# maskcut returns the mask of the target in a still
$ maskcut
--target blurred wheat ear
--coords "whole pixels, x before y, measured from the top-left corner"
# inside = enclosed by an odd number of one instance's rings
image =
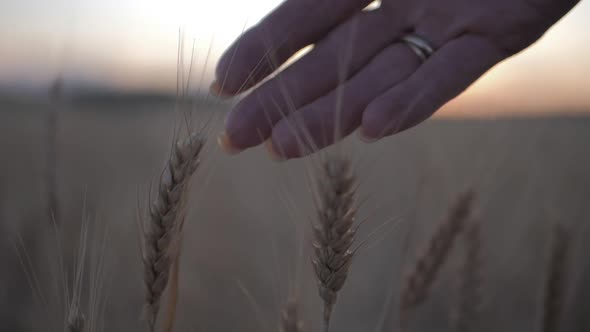
[[[351,161],[341,156],[332,155],[327,158],[320,168],[317,181],[317,191],[318,203],[317,220],[314,224],[314,240],[313,245],[314,253],[313,264],[319,290],[319,294],[324,303],[324,331],[328,331],[331,315],[339,292],[342,288],[347,278],[354,253],[351,248],[358,228],[355,224],[356,207],[355,203],[356,185],[356,180],[352,167]]]
[[[560,330],[559,327],[562,317],[564,309],[564,301],[566,297],[566,290],[568,274],[568,260],[570,249],[570,242],[571,236],[563,226],[559,225],[555,225],[553,231],[553,240],[551,257],[547,269],[547,278],[545,286],[545,292],[543,306],[542,325],[541,332],[556,332]]]
[[[149,210],[149,221],[143,226],[143,236],[142,253],[144,268],[144,280],[146,292],[144,311],[150,331],[155,331],[157,319],[160,309],[163,293],[170,284],[169,291],[168,316],[165,323],[165,331],[171,331],[174,323],[178,282],[178,269],[182,230],[186,214],[190,180],[200,164],[200,155],[206,139],[199,133],[194,133],[182,140],[177,140],[169,159],[159,180],[157,195]],[[170,280],[171,273],[173,278]]]
[[[465,244],[463,262],[459,271],[458,280],[459,278],[458,301],[456,309],[456,317],[454,317],[454,332],[466,332],[473,331],[475,322],[477,322],[481,312],[483,271],[482,270],[482,244],[481,227],[480,223],[472,220],[467,227],[464,234]]]
[[[471,213],[474,196],[473,192],[469,191],[460,196],[456,202],[451,208],[448,216],[435,232],[429,242],[427,247],[419,256],[415,264],[410,271],[406,278],[401,291],[400,316],[400,324],[403,331],[408,320],[409,313],[427,298],[432,284],[435,280],[441,267],[445,262],[457,236],[462,230]]]
[[[67,321],[66,332],[80,332],[84,331],[85,319],[78,306],[74,304],[70,307],[68,316]]]
[[[281,313],[280,332],[304,332],[304,326],[299,314],[299,302],[295,299],[290,299],[286,304],[283,309]]]

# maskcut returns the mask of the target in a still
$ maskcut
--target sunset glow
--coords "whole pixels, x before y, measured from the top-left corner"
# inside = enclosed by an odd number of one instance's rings
[[[133,90],[154,90],[173,91],[175,84],[176,64],[179,26],[184,28],[187,58],[194,40],[196,57],[195,68],[204,69],[206,81],[210,80],[216,58],[245,28],[254,24],[280,2],[279,0],[231,1],[179,0],[168,1],[144,0],[113,0],[93,1],[55,0],[50,2],[38,0],[6,0],[0,6],[0,87],[14,84],[40,86],[49,82],[61,73],[66,79],[96,82],[116,89]],[[453,105],[460,109],[483,105],[494,112],[520,110],[539,112],[562,110],[575,111],[590,110],[590,38],[586,33],[590,28],[590,3],[582,0],[579,5],[559,23],[539,42],[523,53],[499,65],[478,82]],[[210,52],[211,56],[205,69],[206,55]]]

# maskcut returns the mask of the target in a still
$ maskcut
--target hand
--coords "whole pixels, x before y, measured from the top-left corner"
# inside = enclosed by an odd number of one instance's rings
[[[238,103],[227,118],[225,132],[220,137],[220,144],[228,151],[236,152],[266,142],[271,154],[282,159],[300,157],[313,150],[327,146],[357,129],[365,140],[373,141],[409,128],[427,119],[438,109],[465,89],[495,64],[531,45],[551,26],[572,8],[579,0],[383,0],[380,7],[372,11],[362,10],[372,1],[366,0],[287,0],[257,25],[245,33],[222,55],[216,70],[217,81],[212,85],[212,92],[221,95],[236,95],[248,90],[266,78],[295,53],[309,44],[315,45],[311,51],[270,79],[260,85]],[[428,41],[436,51],[424,63],[400,38],[411,31]]]

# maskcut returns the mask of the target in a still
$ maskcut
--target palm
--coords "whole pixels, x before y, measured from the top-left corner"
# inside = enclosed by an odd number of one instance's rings
[[[575,5],[576,0],[384,0],[379,9],[372,11],[361,11],[371,1],[365,0],[288,0],[259,24],[247,32],[226,51],[217,68],[218,85],[214,88],[218,93],[237,94],[258,84],[297,51],[310,44],[315,44],[314,49],[271,79],[264,82],[238,103],[228,117],[225,134],[221,142],[227,149],[242,150],[268,141],[272,151],[284,158],[298,157],[331,144],[359,128],[362,136],[373,141],[413,126],[428,118],[439,108],[464,90],[492,66],[533,43],[554,23]],[[423,63],[399,38],[409,32],[413,32],[429,41],[437,51]]]

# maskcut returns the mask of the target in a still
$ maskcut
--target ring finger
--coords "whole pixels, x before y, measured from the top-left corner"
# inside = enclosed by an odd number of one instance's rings
[[[348,135],[360,126],[364,111],[371,102],[385,92],[401,84],[412,76],[438,47],[440,42],[433,43],[417,34],[408,34],[409,38],[404,41],[403,38],[381,51],[369,64],[343,84],[324,96],[290,114],[275,125],[272,131],[272,139],[269,143],[271,152],[281,158],[293,158],[302,156],[331,144]]]

